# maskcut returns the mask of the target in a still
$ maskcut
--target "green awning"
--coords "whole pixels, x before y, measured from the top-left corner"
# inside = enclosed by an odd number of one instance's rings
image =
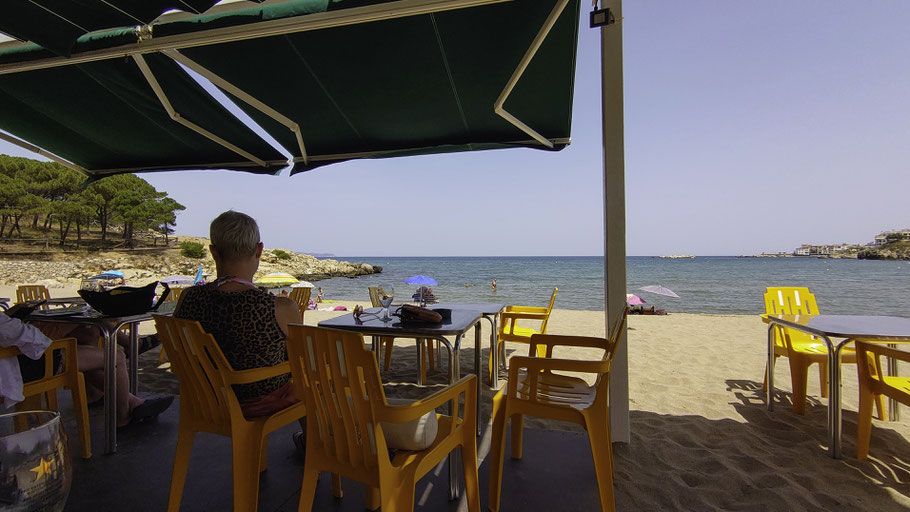
[[[294,173],[343,160],[514,147],[558,150],[569,144],[578,22],[580,0],[515,0],[493,3],[488,0],[299,0],[151,25],[151,38],[137,44],[123,44],[119,32],[89,34],[78,39],[70,58],[48,58],[40,46],[0,49],[0,100],[15,107],[0,111],[0,129],[84,167],[88,173],[218,167],[271,173],[285,165],[284,158],[212,100],[174,61],[198,71],[219,86],[293,157]],[[219,138],[206,137],[173,121],[162,104],[162,94],[177,113]],[[157,95],[137,65],[145,60],[161,89]],[[141,51],[142,58],[123,57]],[[498,113],[495,108],[499,99],[504,100]]]

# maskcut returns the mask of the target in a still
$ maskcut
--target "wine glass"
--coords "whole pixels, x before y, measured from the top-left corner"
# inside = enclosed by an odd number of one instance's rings
[[[391,286],[386,288],[380,289],[380,295],[379,302],[383,309],[382,313],[383,315],[381,319],[385,321],[391,320],[391,317],[389,313],[389,308],[393,300],[394,296],[394,288],[395,287]]]

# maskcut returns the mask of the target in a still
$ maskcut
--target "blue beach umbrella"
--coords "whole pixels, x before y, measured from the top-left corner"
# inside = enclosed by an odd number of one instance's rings
[[[439,284],[436,281],[430,277],[422,275],[416,275],[410,277],[403,282],[409,284],[413,284],[435,286]]]
[[[124,273],[120,271],[106,271],[102,273],[92,277],[89,279],[116,279],[124,277]]]
[[[201,262],[196,273],[193,284],[197,284],[203,281],[204,279],[203,268],[203,264],[202,266]]]

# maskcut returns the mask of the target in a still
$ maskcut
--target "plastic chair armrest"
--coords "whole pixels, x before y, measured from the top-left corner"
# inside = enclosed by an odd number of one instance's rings
[[[290,363],[286,361],[273,366],[243,370],[234,370],[226,374],[227,384],[233,385],[236,384],[247,384],[286,374],[290,373]]]
[[[506,320],[513,319],[519,319],[544,320],[548,318],[549,314],[545,313],[516,313],[509,312],[501,314],[501,320],[504,324]]]
[[[457,401],[461,393],[465,393],[465,410],[472,410],[476,405],[476,390],[477,380],[475,375],[470,375],[462,378],[455,383],[425,398],[406,405],[394,405],[384,404],[380,406],[377,412],[377,419],[382,422],[397,423],[404,423],[415,420],[452,400]]]
[[[523,313],[544,313],[548,312],[548,309],[544,307],[517,306],[507,306],[505,312],[508,313],[512,312]]]
[[[564,359],[542,358],[523,356],[513,356],[509,362],[509,387],[510,391],[514,391],[513,386],[518,385],[518,373],[519,369],[526,369],[528,373],[544,371],[565,371],[581,373],[602,374],[609,372],[611,363],[609,361],[597,360],[576,360]]]
[[[602,338],[591,337],[571,336],[540,334],[533,334],[530,341],[531,345],[543,345],[549,347],[565,346],[576,347],[582,347],[600,349],[606,349],[606,340]]]
[[[910,343],[907,341],[874,339],[869,338],[865,339],[855,339],[857,352],[870,352],[877,356],[884,356],[900,360],[906,362],[910,362],[910,352],[894,349],[883,344],[886,343],[901,343],[905,344]]]

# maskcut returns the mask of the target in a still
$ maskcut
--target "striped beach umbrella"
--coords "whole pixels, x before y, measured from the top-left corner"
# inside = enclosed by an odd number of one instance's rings
[[[281,272],[276,272],[274,273],[267,274],[254,281],[254,284],[268,288],[273,287],[290,286],[298,283],[300,281],[290,274]]]

